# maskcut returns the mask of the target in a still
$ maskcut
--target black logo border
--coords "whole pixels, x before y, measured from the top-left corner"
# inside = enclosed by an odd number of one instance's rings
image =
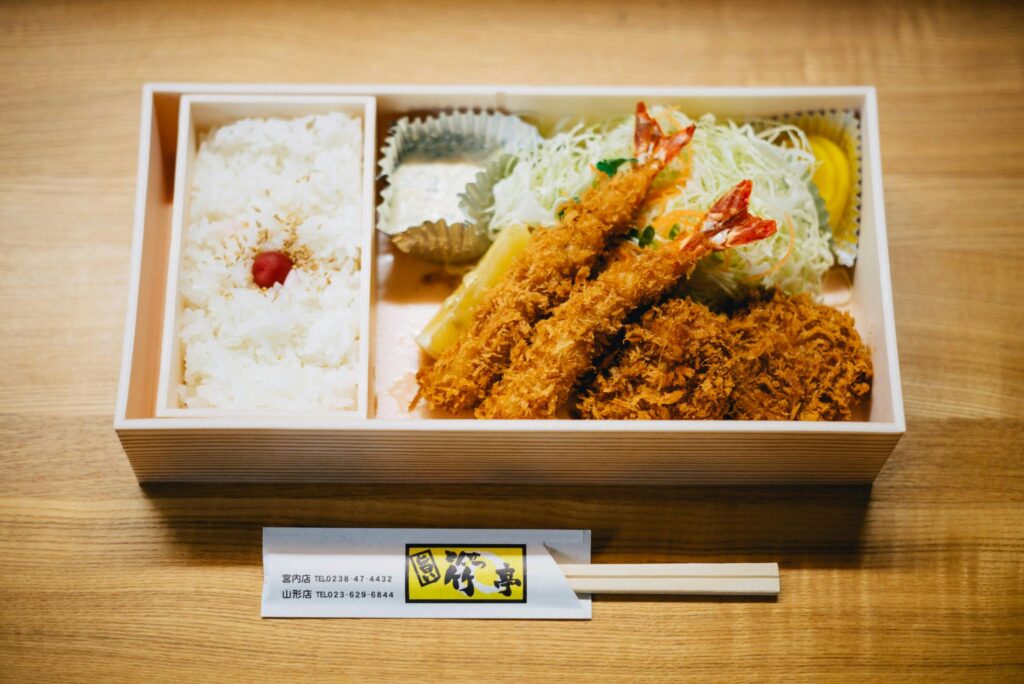
[[[406,604],[429,603],[464,604],[527,604],[527,544],[506,544],[492,543],[478,544],[420,543],[412,544],[406,543],[405,548],[405,556],[404,591]],[[445,547],[444,546],[459,548],[477,547],[482,548],[513,548],[522,550],[523,568],[523,594],[521,599],[411,599],[409,593],[409,575],[411,563],[410,550],[416,548]]]

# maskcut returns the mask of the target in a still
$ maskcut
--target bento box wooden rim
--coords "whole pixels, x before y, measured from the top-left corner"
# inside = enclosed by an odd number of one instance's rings
[[[905,433],[905,419],[896,343],[878,130],[877,94],[874,86],[778,87],[716,86],[594,86],[319,84],[262,84],[169,82],[143,84],[128,308],[114,426],[117,431],[235,430],[254,431],[270,430],[398,432],[436,431],[441,432],[580,432],[580,421],[566,420],[530,421],[480,421],[449,419],[417,420],[390,420],[374,418],[310,419],[290,418],[278,421],[271,417],[149,418],[126,418],[139,291],[146,206],[153,99],[155,94],[267,94],[380,96],[425,95],[501,95],[676,97],[680,98],[723,97],[783,98],[792,97],[863,97],[866,117],[872,127],[870,160],[872,171],[873,219],[877,238],[878,270],[893,419],[879,422],[815,423],[752,421],[597,421],[586,424],[586,431],[681,434],[708,433],[756,434],[764,433],[832,435],[883,434],[897,436]]]

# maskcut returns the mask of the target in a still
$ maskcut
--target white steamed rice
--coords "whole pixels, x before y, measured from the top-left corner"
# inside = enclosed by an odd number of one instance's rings
[[[211,131],[203,138],[193,169],[190,212],[183,246],[180,285],[184,303],[180,331],[185,375],[177,394],[182,407],[199,408],[306,410],[356,409],[358,378],[361,215],[362,121],[338,112],[292,119],[242,120]],[[284,283],[262,290],[252,280],[251,267],[259,251],[285,250],[297,262]]]

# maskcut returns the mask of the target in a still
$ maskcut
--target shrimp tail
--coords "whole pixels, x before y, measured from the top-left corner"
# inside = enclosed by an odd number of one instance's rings
[[[715,249],[725,249],[751,243],[771,236],[776,233],[777,227],[775,220],[765,219],[749,214],[735,224],[727,231],[724,245]]]
[[[641,163],[654,159],[663,166],[669,163],[692,138],[696,128],[693,123],[685,129],[670,136],[666,136],[658,123],[649,113],[643,102],[638,102],[636,110],[634,142],[637,159]]]
[[[701,229],[713,249],[722,250],[756,241],[773,235],[777,231],[776,221],[755,216],[749,213],[749,202],[752,191],[752,180],[743,180],[727,193],[721,197],[707,213]]]

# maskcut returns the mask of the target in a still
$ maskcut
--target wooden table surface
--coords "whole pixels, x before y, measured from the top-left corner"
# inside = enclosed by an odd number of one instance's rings
[[[0,681],[242,681],[381,677],[384,681],[701,680],[909,677],[1024,679],[1024,311],[1018,299],[1024,270],[1024,13],[1020,5],[882,3],[872,6],[787,2],[771,9],[738,2],[715,6],[664,2],[373,3],[206,2],[3,3],[0,17]],[[909,430],[872,488],[679,488],[326,486],[138,486],[111,428],[127,293],[140,93],[144,81],[781,85],[873,84],[878,87],[894,295]],[[597,598],[590,622],[356,621],[264,621],[259,618],[262,525],[459,526],[472,509],[486,526],[592,528],[596,561],[780,561],[783,591],[777,602]]]

